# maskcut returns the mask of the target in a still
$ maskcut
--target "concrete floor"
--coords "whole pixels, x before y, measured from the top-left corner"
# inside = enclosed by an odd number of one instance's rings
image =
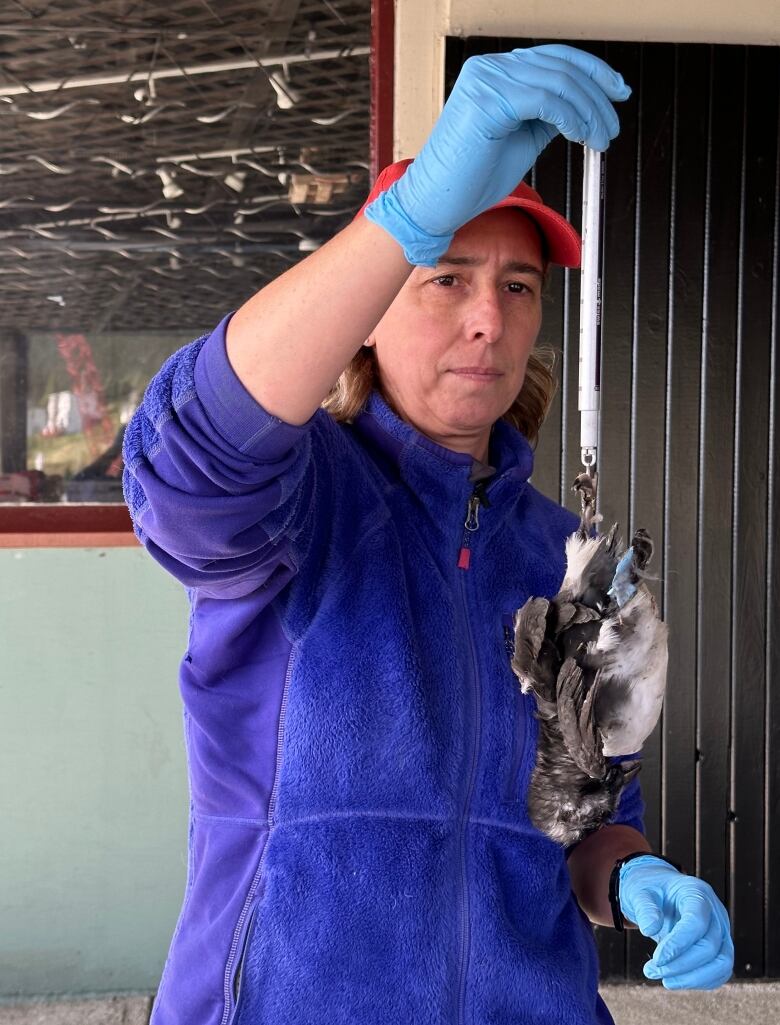
[[[733,983],[713,992],[670,992],[655,984],[635,986],[603,986],[602,994],[610,1009],[617,1025],[647,1025],[661,1022],[665,1025],[780,1025],[780,982],[767,983]],[[152,996],[144,995],[57,1001],[32,1001],[11,1005],[0,1005],[0,1025],[147,1025],[151,1008]]]
[[[732,983],[712,992],[682,991],[668,991],[658,984],[626,986],[602,986],[601,993],[610,1010],[617,1025],[648,1025],[653,1022],[668,1025],[780,1025],[780,982],[765,983]]]
[[[151,1009],[152,997],[148,995],[138,996],[121,996],[49,1001],[37,1000],[11,1005],[0,1005],[0,1025],[147,1025]]]

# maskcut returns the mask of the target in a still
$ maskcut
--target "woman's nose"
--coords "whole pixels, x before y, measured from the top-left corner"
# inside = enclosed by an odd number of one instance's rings
[[[467,334],[470,339],[494,342],[502,336],[504,328],[504,315],[500,295],[493,289],[481,291],[475,295],[466,312],[466,318],[465,325]]]

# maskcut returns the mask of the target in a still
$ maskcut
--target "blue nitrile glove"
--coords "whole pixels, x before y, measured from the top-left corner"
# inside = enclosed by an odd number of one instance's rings
[[[643,934],[655,940],[657,945],[652,958],[644,965],[644,975],[650,979],[661,979],[667,989],[714,989],[728,981],[733,971],[734,951],[728,914],[710,885],[696,877],[684,874],[653,855],[643,855],[622,865],[619,871],[619,893],[621,910],[625,918],[635,923]]]
[[[455,230],[508,195],[530,170],[543,148],[558,134],[604,151],[620,129],[612,101],[626,100],[631,91],[620,75],[595,56],[564,44],[552,44],[467,59],[427,142],[405,174],[366,208],[365,216],[381,226],[401,244],[408,262],[432,267],[449,246]]]

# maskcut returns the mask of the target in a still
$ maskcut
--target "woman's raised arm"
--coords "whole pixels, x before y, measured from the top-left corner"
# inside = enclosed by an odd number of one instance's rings
[[[251,395],[270,413],[291,424],[300,425],[306,422],[320,405],[348,363],[382,317],[412,270],[399,244],[385,230],[361,216],[313,254],[262,289],[235,313],[227,328],[227,354],[234,371]]]
[[[300,425],[312,415],[396,296],[414,265],[435,266],[458,228],[503,198],[521,181],[547,143],[558,134],[604,150],[620,128],[611,102],[626,99],[630,92],[619,74],[595,56],[560,43],[468,59],[425,146],[405,174],[369,204],[365,212],[324,247],[260,291],[234,315],[227,332],[227,353],[232,367],[251,395],[269,412],[289,423]]]

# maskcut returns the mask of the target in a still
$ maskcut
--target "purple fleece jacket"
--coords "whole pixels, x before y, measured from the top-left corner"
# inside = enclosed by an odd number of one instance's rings
[[[492,431],[490,458],[494,468],[475,532],[463,529],[476,470],[471,457],[440,447],[399,419],[375,392],[353,425],[339,424],[321,409],[303,427],[288,425],[262,410],[230,368],[225,349],[226,318],[213,333],[174,353],[153,379],[125,435],[125,493],[138,537],[157,561],[187,587],[191,605],[189,641],[180,672],[191,792],[188,876],[184,901],[153,1010],[153,1025],[382,1025],[400,1021],[423,1025],[605,1025],[612,1020],[597,991],[598,964],[591,926],[573,898],[564,851],[529,824],[525,796],[535,757],[537,724],[510,668],[511,616],[530,595],[554,595],[563,577],[565,540],[577,519],[531,487],[532,452],[524,436],[502,421]],[[635,782],[624,793],[616,820],[642,829],[640,790]]]

